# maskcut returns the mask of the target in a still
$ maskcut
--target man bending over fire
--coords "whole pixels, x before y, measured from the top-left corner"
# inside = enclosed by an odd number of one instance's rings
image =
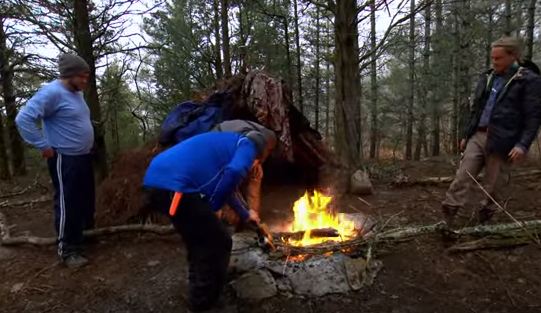
[[[217,303],[226,279],[226,274],[232,246],[232,238],[215,213],[226,203],[230,205],[244,221],[259,222],[258,213],[248,209],[247,205],[235,191],[253,166],[265,160],[276,144],[276,137],[272,131],[264,128],[247,132],[245,135],[229,132],[210,132],[192,137],[158,154],[152,161],[147,170],[144,180],[146,191],[144,206],[170,215],[171,221],[178,233],[182,236],[188,252],[189,274],[189,300],[192,311],[203,311],[213,308]]]

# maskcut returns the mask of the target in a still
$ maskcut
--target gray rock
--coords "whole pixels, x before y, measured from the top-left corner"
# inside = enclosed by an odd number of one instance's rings
[[[298,264],[298,266],[291,269],[287,274],[293,288],[293,292],[298,295],[311,296],[321,296],[334,293],[345,293],[351,291],[351,289],[346,278],[343,259],[347,256],[337,253],[330,256],[316,256]]]
[[[17,283],[13,285],[10,291],[12,293],[16,293],[20,292],[23,288],[24,287],[24,283]]]
[[[272,297],[276,295],[278,291],[276,283],[269,271],[265,270],[258,270],[256,271],[250,272],[243,275],[233,282],[232,281],[232,286],[239,298],[250,300],[260,300]]]
[[[350,192],[354,194],[363,195],[368,195],[373,194],[373,186],[371,182],[367,173],[361,170],[357,170],[351,177],[350,182]]]
[[[292,295],[293,291],[291,284],[291,281],[286,277],[280,277],[282,278],[275,279],[278,291],[283,295],[288,295],[286,296]]]
[[[354,259],[352,258],[344,258],[344,262],[345,272],[349,284],[352,290],[357,291],[362,288],[362,284],[363,278],[367,269],[367,264],[365,260],[361,258]]]
[[[251,249],[240,253],[236,253],[233,251],[230,258],[229,270],[234,273],[243,273],[255,270],[262,268],[265,261],[267,257],[264,252],[259,249]]]
[[[369,232],[375,225],[375,221],[367,215],[366,215],[362,213],[338,213],[338,217],[340,221],[346,220],[347,221],[353,221],[355,226],[354,225],[356,231],[358,231],[360,235],[363,235]]]

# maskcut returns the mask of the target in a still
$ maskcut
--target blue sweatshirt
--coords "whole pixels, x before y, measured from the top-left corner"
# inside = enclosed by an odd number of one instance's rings
[[[144,180],[144,187],[157,188],[186,193],[201,193],[207,198],[213,211],[218,211],[227,202],[245,221],[249,215],[247,206],[240,195],[236,190],[241,182],[247,175],[257,155],[256,147],[252,141],[240,134],[225,132],[211,132],[192,137],[162,152],[153,159],[147,170]]]
[[[67,155],[81,155],[88,154],[91,150],[94,140],[94,133],[90,117],[90,111],[83,97],[82,92],[75,92],[70,90],[59,80],[55,80],[44,86],[32,97],[20,111],[16,118],[16,123],[23,139],[28,143],[41,150],[48,148],[53,148],[59,153]],[[38,125],[43,124],[43,131]]]

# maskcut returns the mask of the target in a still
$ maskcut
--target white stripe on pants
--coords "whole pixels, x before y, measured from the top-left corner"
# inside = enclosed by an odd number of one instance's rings
[[[57,175],[59,186],[59,195],[60,217],[58,236],[59,245],[58,248],[58,253],[61,257],[62,252],[64,236],[66,215],[64,195],[64,191],[62,173],[62,155],[59,153],[57,153],[57,160],[56,167]]]

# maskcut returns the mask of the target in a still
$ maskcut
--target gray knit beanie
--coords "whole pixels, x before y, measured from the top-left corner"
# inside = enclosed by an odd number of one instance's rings
[[[75,76],[79,74],[89,72],[90,68],[84,59],[76,55],[70,54],[62,54],[59,58],[58,63],[60,78],[67,78]]]

